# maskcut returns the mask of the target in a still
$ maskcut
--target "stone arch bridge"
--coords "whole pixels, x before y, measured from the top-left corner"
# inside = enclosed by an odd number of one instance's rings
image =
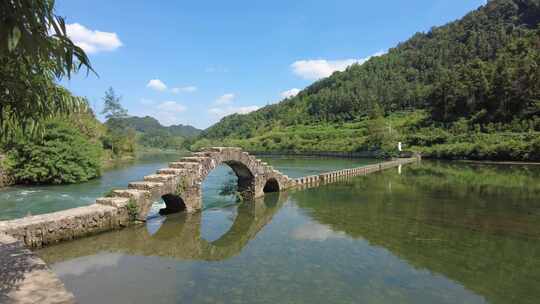
[[[102,199],[99,203],[114,205],[121,202],[120,198],[127,198],[136,202],[138,209],[138,220],[145,220],[154,201],[162,198],[167,207],[161,210],[162,213],[172,213],[181,211],[194,212],[202,209],[202,183],[213,169],[222,164],[228,165],[235,173],[238,179],[238,191],[244,200],[252,200],[262,196],[267,192],[279,192],[294,186],[296,182],[272,167],[238,148],[218,147],[204,149],[200,152],[192,153],[192,156],[182,158],[180,161],[170,163],[168,168],[158,170],[156,174],[145,176],[143,181],[129,183],[128,189],[112,191],[111,197]]]
[[[165,214],[183,211],[195,213],[202,208],[202,183],[211,171],[221,164],[225,164],[232,168],[238,178],[238,190],[246,201],[254,201],[268,192],[281,192],[290,188],[304,189],[335,182],[355,176],[368,174],[418,161],[421,157],[402,158],[355,168],[334,171],[292,179],[238,148],[212,147],[183,158],[179,161],[170,163],[168,168],[160,169],[157,173],[144,177],[143,181],[129,183],[127,189],[113,190],[108,197],[98,198],[94,204],[46,214],[37,215],[6,221],[0,221],[0,235],[5,234],[21,241],[29,247],[40,247],[50,244],[70,240],[88,235],[120,228],[128,226],[135,214],[137,220],[145,221],[154,202],[162,198],[167,206],[160,211]]]

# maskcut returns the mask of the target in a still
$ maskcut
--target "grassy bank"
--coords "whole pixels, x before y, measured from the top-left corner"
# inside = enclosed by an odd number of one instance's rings
[[[371,149],[370,142],[375,137],[381,137],[382,147],[392,153],[397,151],[397,143],[402,142],[405,150],[420,152],[424,157],[444,159],[459,159],[505,161],[540,161],[540,125],[540,120],[525,120],[504,124],[477,125],[471,120],[462,119],[452,123],[443,124],[433,122],[425,111],[418,110],[407,112],[396,112],[381,119],[371,119],[367,117],[350,122],[339,123],[323,122],[316,124],[299,124],[288,126],[267,127],[257,130],[257,135],[240,138],[231,136],[218,140],[200,139],[192,145],[192,149],[215,145],[238,146],[251,151],[289,151],[293,152],[328,151],[339,151],[348,152],[365,151]],[[373,128],[373,124],[378,124],[377,128]]]

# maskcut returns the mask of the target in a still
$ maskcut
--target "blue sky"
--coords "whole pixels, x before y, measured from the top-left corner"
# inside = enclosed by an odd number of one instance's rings
[[[244,113],[294,94],[314,81],[348,65],[381,53],[412,36],[415,32],[428,30],[435,25],[441,25],[459,18],[483,4],[485,0],[400,0],[386,1],[330,0],[216,1],[201,0],[191,1],[93,0],[57,0],[57,13],[66,17],[71,38],[86,49],[99,76],[80,74],[62,83],[77,95],[86,96],[95,110],[100,111],[103,105],[102,98],[106,89],[111,85],[122,98],[122,102],[132,116],[152,115],[166,125],[181,123],[206,128],[227,114],[235,112]]]

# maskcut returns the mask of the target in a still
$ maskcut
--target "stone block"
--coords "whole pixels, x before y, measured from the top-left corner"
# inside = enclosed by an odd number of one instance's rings
[[[149,175],[144,177],[144,180],[150,182],[167,183],[165,182],[173,181],[176,177],[176,175],[166,174],[155,174],[153,175]]]
[[[170,168],[165,168],[157,170],[157,174],[175,175],[178,176],[186,174],[188,172],[186,169]]]
[[[160,182],[153,182],[146,181],[142,182],[132,182],[128,184],[128,188],[131,189],[141,190],[150,191],[152,192],[164,186],[164,183]]]
[[[130,199],[125,197],[102,197],[104,198],[100,198],[96,199],[96,203],[98,204],[120,208],[126,207],[126,206],[129,202]]]

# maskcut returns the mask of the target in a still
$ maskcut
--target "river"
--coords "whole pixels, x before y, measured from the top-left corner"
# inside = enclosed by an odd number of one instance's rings
[[[37,251],[81,303],[532,303],[538,303],[540,296],[540,166],[506,166],[424,161],[417,164],[310,189],[268,195],[254,203],[235,203],[234,198],[218,196],[219,185],[231,178],[229,169],[222,167],[213,171],[205,182],[203,196],[205,211],[193,215],[181,214],[151,217],[147,224],[64,243]],[[267,159],[290,176],[309,174],[332,168],[355,165],[352,160],[290,159]]]

